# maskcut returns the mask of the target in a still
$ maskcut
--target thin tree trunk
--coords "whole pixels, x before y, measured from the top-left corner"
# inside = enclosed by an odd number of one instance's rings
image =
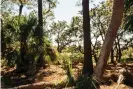
[[[96,53],[92,54],[94,55],[94,59],[97,64],[98,59],[97,61],[97,58]],[[95,52],[95,51],[94,50],[94,52]]]
[[[111,63],[115,64],[114,57],[114,49],[112,47],[110,56],[111,58]]]
[[[2,57],[5,57],[5,51],[6,47],[5,38],[4,40],[5,35],[3,29],[4,31],[3,26],[3,20],[1,18],[1,49]]]
[[[108,29],[106,34],[104,43],[103,44],[102,49],[101,49],[99,58],[98,62],[94,71],[94,75],[97,77],[101,78],[104,72],[106,64],[107,64],[107,60],[108,60],[111,49],[112,49],[113,43],[116,37],[117,33],[118,30],[122,20],[124,8],[124,0],[114,0],[113,5],[113,9],[112,18]]]
[[[118,48],[118,62],[122,61],[121,60],[122,53],[121,52],[120,42],[117,36],[118,44],[117,42]]]
[[[83,24],[84,38],[84,61],[83,72],[82,70],[83,74],[87,74],[91,75],[93,72],[92,56],[91,49],[91,45],[90,30],[90,24],[89,9],[89,0],[83,0],[83,4],[82,2],[83,6]]]
[[[57,44],[57,51],[60,52],[60,46],[58,41]]]

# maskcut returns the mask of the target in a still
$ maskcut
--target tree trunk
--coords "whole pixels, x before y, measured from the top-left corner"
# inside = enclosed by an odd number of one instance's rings
[[[97,60],[97,56],[96,53],[94,53],[94,59],[97,64],[97,62],[98,60]],[[95,52],[95,51],[94,51]]]
[[[23,64],[23,68],[24,67],[29,65],[26,65],[27,61],[26,59],[27,49],[27,42],[26,41],[27,39],[24,34],[24,29],[21,29],[21,52],[20,50],[21,54],[20,53],[21,57],[21,61],[23,62],[22,65],[20,65],[21,68]],[[22,32],[22,30],[23,30],[23,31]]]
[[[5,57],[6,44],[5,40],[4,36],[5,37],[4,31],[2,30],[4,30],[3,27],[3,20],[1,18],[1,51],[2,57]]]
[[[121,52],[120,42],[118,38],[117,37],[118,43],[117,42],[118,48],[118,62],[122,61],[121,60],[122,53]]]
[[[90,24],[89,9],[89,0],[83,0],[82,5],[83,3],[83,24],[84,38],[84,61],[83,72],[82,70],[83,74],[87,74],[91,75],[93,72],[92,56],[91,49],[91,40],[90,35],[91,37],[90,32]]]
[[[96,64],[98,60],[97,61],[97,56],[95,50],[95,48],[92,49],[92,54],[94,58],[95,62]]]
[[[38,35],[39,41],[38,48],[40,55],[38,61],[38,66],[41,67],[45,67],[44,58],[43,60],[44,52],[44,48],[43,43],[44,43],[43,39],[44,41],[43,36],[43,21],[42,8],[42,0],[38,0],[38,24],[39,22],[38,27],[39,27],[38,31]]]
[[[27,39],[25,35],[25,29],[22,29],[21,26],[20,21],[23,7],[23,4],[21,0],[19,0],[20,4],[19,9],[19,21],[18,19],[19,25],[21,27],[19,27],[21,31],[20,40],[20,55],[21,59],[20,57],[21,61],[22,62],[18,62],[17,65],[16,71],[19,72],[23,72],[27,71],[27,66],[29,65],[25,63],[27,63],[26,56],[27,52],[26,54],[27,49],[27,45],[26,41]]]
[[[110,56],[111,58],[111,63],[115,64],[114,57],[114,49],[112,47]]]
[[[113,5],[113,9],[112,18],[108,29],[106,34],[104,43],[103,44],[102,49],[101,49],[99,58],[98,62],[94,71],[94,76],[99,77],[97,78],[101,78],[104,72],[106,64],[107,64],[107,60],[108,60],[111,49],[112,49],[113,43],[116,37],[117,33],[118,30],[122,20],[124,8],[124,0],[114,0]]]
[[[57,42],[58,46],[57,44],[57,51],[60,52],[60,47],[59,42]]]

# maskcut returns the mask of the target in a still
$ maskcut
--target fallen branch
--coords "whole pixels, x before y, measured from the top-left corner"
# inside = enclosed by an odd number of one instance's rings
[[[15,89],[44,89],[46,87],[52,87],[53,85],[53,84],[46,82],[38,82],[40,83],[35,83],[31,84],[23,85],[13,88]]]
[[[124,81],[128,81],[131,85],[133,84],[132,79],[133,81],[133,76],[131,72],[131,71],[126,68],[123,68],[117,71],[119,71],[119,76],[117,82],[117,87],[114,89],[118,89],[118,88],[122,82],[127,83]]]

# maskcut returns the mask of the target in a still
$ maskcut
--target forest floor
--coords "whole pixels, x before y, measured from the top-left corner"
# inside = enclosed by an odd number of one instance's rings
[[[5,67],[1,68],[1,74],[2,80],[1,85],[2,89],[8,89],[10,87],[14,87],[14,89],[63,89],[62,86],[64,87],[65,86],[65,82],[64,82],[67,78],[66,72],[65,71],[62,67],[61,65],[50,65],[45,69],[41,69],[37,74],[33,76],[27,77],[23,74],[17,74],[12,71],[16,68],[9,68]],[[115,89],[117,86],[118,75],[119,76],[118,70],[124,67],[126,67],[129,71],[130,69],[130,74],[133,74],[133,63],[127,63],[125,64],[119,64],[115,65],[109,64],[106,68],[106,72],[105,70],[104,77],[105,81],[111,81],[111,84],[107,85],[100,85],[100,88],[103,89]],[[73,66],[73,74],[75,79],[81,74],[82,66],[82,65],[83,64],[79,63]],[[133,85],[130,84],[130,82],[121,83],[118,89],[133,89]],[[66,89],[74,89],[74,87],[69,87],[71,88],[63,88]],[[130,76],[131,82],[133,82],[132,78]]]

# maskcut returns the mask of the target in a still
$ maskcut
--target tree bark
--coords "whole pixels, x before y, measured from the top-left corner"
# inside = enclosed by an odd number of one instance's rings
[[[4,31],[2,30],[4,30],[3,27],[3,21],[1,17],[1,53],[2,57],[5,57],[6,44],[5,40],[4,36],[5,37]]]
[[[38,0],[38,24],[39,22],[38,27],[39,27],[38,32],[38,36],[39,40],[38,49],[40,53],[40,55],[38,61],[38,66],[43,67],[45,67],[44,58],[43,60],[44,52],[44,48],[43,43],[44,43],[43,39],[44,41],[43,36],[43,20],[42,7],[42,0]]]
[[[97,77],[101,78],[104,72],[106,64],[107,64],[107,59],[108,61],[109,55],[111,50],[115,39],[117,34],[117,32],[122,20],[124,8],[124,0],[114,0],[113,5],[113,9],[112,18],[108,29],[106,34],[104,43],[103,44],[102,49],[101,49],[99,58],[98,62],[94,71],[94,75]]]
[[[90,32],[90,24],[89,9],[89,0],[83,0],[82,5],[83,3],[83,24],[84,38],[84,61],[83,72],[82,70],[83,74],[87,74],[91,75],[93,72],[92,56],[91,49],[91,39],[90,35],[91,37]]]

